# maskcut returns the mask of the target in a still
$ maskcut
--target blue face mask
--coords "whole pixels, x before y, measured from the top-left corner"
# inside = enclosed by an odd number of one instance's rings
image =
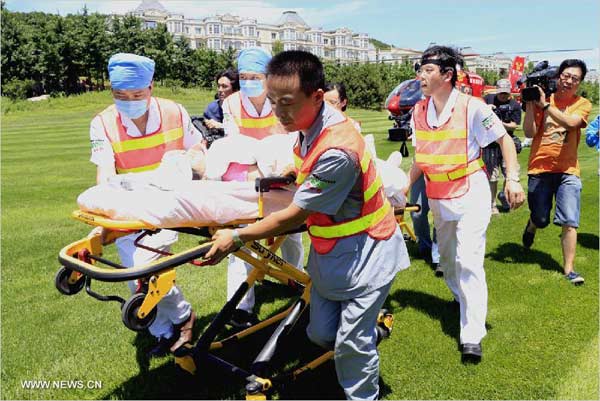
[[[131,119],[135,119],[140,117],[147,111],[148,101],[147,99],[137,100],[130,100],[126,101],[117,99],[114,99],[115,104],[118,111],[122,114],[126,116]]]
[[[257,97],[263,94],[264,90],[264,86],[263,85],[262,80],[239,80],[240,88],[242,93],[249,97]]]

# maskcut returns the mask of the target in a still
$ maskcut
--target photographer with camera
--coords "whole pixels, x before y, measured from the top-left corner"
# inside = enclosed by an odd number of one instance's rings
[[[237,72],[231,69],[227,69],[218,74],[216,78],[217,84],[217,94],[216,99],[207,106],[203,114],[204,119],[203,124],[209,129],[223,129],[223,111],[222,106],[224,99],[233,93],[239,91],[240,87]]]
[[[512,137],[518,154],[521,150],[520,140],[513,134],[521,122],[521,105],[511,97],[511,85],[509,79],[502,79],[497,81],[497,92],[494,94],[489,94],[484,97],[485,104],[489,104],[502,123],[508,134]],[[482,155],[488,172],[492,203],[492,214],[494,215],[499,213],[495,200],[498,189],[498,180],[501,172],[506,178],[504,163],[499,145],[495,142],[483,148]],[[498,193],[498,198],[501,202],[503,211],[509,211],[510,207],[504,195],[504,190]]]
[[[565,278],[575,285],[583,284],[584,280],[574,269],[574,263],[580,214],[581,182],[577,150],[581,137],[581,129],[587,127],[587,121],[591,108],[591,103],[585,98],[575,95],[587,72],[586,64],[582,60],[568,59],[562,62],[558,70],[557,92],[547,98],[546,93],[538,86],[539,99],[535,100],[526,99],[526,112],[523,127],[526,137],[533,138],[528,166],[528,201],[530,212],[530,217],[523,232],[522,241],[525,248],[531,248],[537,228],[545,228],[549,224],[553,197],[556,197],[556,208],[553,223],[562,227],[561,243],[563,254],[563,266]]]

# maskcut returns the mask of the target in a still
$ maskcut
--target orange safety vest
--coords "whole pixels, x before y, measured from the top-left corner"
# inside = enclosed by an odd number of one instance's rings
[[[121,118],[114,104],[108,107],[99,114],[106,135],[111,143],[114,154],[116,171],[119,174],[152,170],[159,166],[165,152],[172,150],[184,149],[183,142],[183,127],[182,112],[176,103],[166,99],[156,98],[160,115],[160,126],[155,132],[138,137],[133,137],[128,135],[122,123]]]
[[[360,183],[363,194],[363,204],[360,215],[354,218],[336,222],[328,215],[316,212],[310,214],[307,220],[308,231],[313,246],[318,254],[326,254],[333,249],[338,239],[364,233],[375,239],[384,240],[390,238],[396,230],[397,223],[394,217],[394,211],[385,195],[381,179],[370,154],[366,148],[364,140],[350,121],[346,120],[342,122],[323,129],[305,157],[301,157],[299,141],[294,147],[295,161],[297,172],[296,184],[301,185],[310,174],[316,162],[323,153],[331,149],[339,149],[356,156],[360,163],[361,172]]]
[[[253,117],[247,112],[243,105],[240,92],[235,92],[228,96],[224,101],[228,103],[229,109],[239,130],[240,134],[248,136],[259,140],[271,135],[287,133],[283,128],[271,110],[269,114],[263,117]]]
[[[481,157],[468,162],[468,146],[467,142],[468,126],[467,118],[468,114],[468,106],[471,96],[459,93],[450,118],[447,122],[438,128],[431,128],[427,123],[427,109],[429,102],[429,98],[423,99],[416,104],[413,113],[416,139],[415,162],[425,175],[427,196],[432,199],[450,199],[459,197],[465,194],[469,189],[468,176],[485,166]]]

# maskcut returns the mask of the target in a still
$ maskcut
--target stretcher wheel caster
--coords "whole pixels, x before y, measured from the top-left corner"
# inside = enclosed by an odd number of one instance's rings
[[[376,328],[377,334],[377,345],[384,339],[389,338],[392,332],[394,320],[393,314],[386,309],[381,309],[378,315]]]
[[[58,271],[55,276],[55,286],[59,292],[65,295],[75,295],[83,289],[85,282],[83,275],[82,275],[75,280],[71,278],[73,271],[62,266]]]
[[[153,322],[156,317],[157,312],[155,307],[150,311],[147,316],[140,318],[137,316],[139,308],[141,307],[146,295],[142,293],[138,293],[130,297],[121,308],[122,320],[126,327],[133,331],[142,331],[148,328]]]

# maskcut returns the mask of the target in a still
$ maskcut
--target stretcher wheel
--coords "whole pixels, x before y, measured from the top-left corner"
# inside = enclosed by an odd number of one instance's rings
[[[55,286],[59,292],[65,295],[74,295],[81,291],[84,287],[85,281],[84,277],[82,276],[74,283],[69,283],[69,279],[73,271],[64,267],[61,267],[58,271],[55,276]]]
[[[141,293],[135,294],[126,301],[121,310],[122,314],[122,321],[126,327],[133,331],[142,331],[148,328],[153,322],[156,317],[157,311],[154,307],[145,318],[139,318],[137,315],[138,311],[142,304],[145,298],[145,294]]]

